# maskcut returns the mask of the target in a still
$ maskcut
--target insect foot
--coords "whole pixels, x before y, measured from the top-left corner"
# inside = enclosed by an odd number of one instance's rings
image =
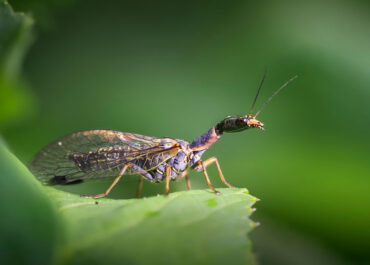
[[[98,198],[101,198],[106,196],[106,194],[102,193],[103,194],[91,195],[81,194],[80,197],[89,198],[96,198],[94,199]]]

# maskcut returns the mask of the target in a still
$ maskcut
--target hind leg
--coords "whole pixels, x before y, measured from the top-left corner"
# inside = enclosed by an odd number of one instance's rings
[[[99,198],[107,196],[120,179],[124,174],[129,166],[132,170],[132,172],[136,172],[137,173],[142,175],[140,176],[143,176],[152,181],[153,179],[153,178],[148,172],[134,164],[126,164],[122,169],[119,174],[114,180],[113,182],[105,192],[100,194],[94,195],[81,195],[82,197],[91,198]]]
[[[87,198],[99,198],[107,196],[113,188],[118,182],[123,175],[127,169],[129,167],[133,165],[128,164],[124,166],[117,177],[115,178],[113,182],[105,192],[100,194],[94,195],[80,195]]]

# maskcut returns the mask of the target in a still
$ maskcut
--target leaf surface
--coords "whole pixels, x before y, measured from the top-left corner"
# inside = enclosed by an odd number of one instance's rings
[[[58,242],[61,237],[61,227],[56,209],[45,193],[44,189],[41,185],[29,172],[25,166],[6,149],[0,138],[0,185],[1,189],[0,196],[0,256],[1,264],[52,264],[55,259],[57,246]]]
[[[248,218],[253,211],[250,207],[256,202],[256,198],[250,195],[246,189],[220,189],[221,195],[216,195],[209,190],[197,190],[172,193],[167,197],[163,195],[149,198],[122,200],[102,199],[96,200],[83,198],[48,187],[49,194],[56,202],[66,225],[66,242],[63,260],[63,264],[98,264],[102,262],[109,264],[228,264],[252,264],[251,244],[246,234],[256,225]]]

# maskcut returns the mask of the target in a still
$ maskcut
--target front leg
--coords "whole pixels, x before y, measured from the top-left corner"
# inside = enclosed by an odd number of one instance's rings
[[[203,162],[204,166],[205,167],[206,167],[213,163],[216,163],[217,168],[222,182],[227,186],[231,188],[234,188],[234,186],[233,186],[227,182],[221,170],[221,168],[216,157],[212,157]]]
[[[211,189],[211,190],[217,194],[221,193],[217,191],[212,185],[209,178],[208,174],[206,170],[206,167],[205,162],[204,162],[200,160],[197,162],[199,163],[197,164],[201,166],[203,172],[206,179],[206,181],[208,185]]]

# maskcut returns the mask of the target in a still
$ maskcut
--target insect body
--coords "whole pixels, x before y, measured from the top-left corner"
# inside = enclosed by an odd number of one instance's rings
[[[206,169],[208,165],[215,163],[223,183],[229,187],[233,187],[225,180],[217,159],[213,157],[203,161],[202,157],[203,153],[216,143],[225,132],[237,132],[252,128],[264,129],[264,125],[255,118],[269,101],[283,88],[297,76],[295,76],[278,89],[265,103],[256,114],[252,116],[253,109],[264,79],[261,83],[253,103],[251,112],[247,115],[227,117],[191,143],[179,139],[163,138],[158,138],[129,133],[110,130],[94,130],[78,132],[62,138],[48,145],[38,153],[31,163],[30,169],[39,180],[46,184],[52,185],[77,183],[87,179],[94,179],[115,176],[114,181],[104,193],[83,196],[97,198],[106,196],[120,179],[123,175],[132,175],[136,174],[140,176],[137,196],[139,198],[144,178],[152,182],[165,181],[166,194],[169,194],[169,181],[185,177],[188,189],[192,189],[188,173],[188,169],[203,171],[207,184],[214,192],[218,193],[211,184]]]

